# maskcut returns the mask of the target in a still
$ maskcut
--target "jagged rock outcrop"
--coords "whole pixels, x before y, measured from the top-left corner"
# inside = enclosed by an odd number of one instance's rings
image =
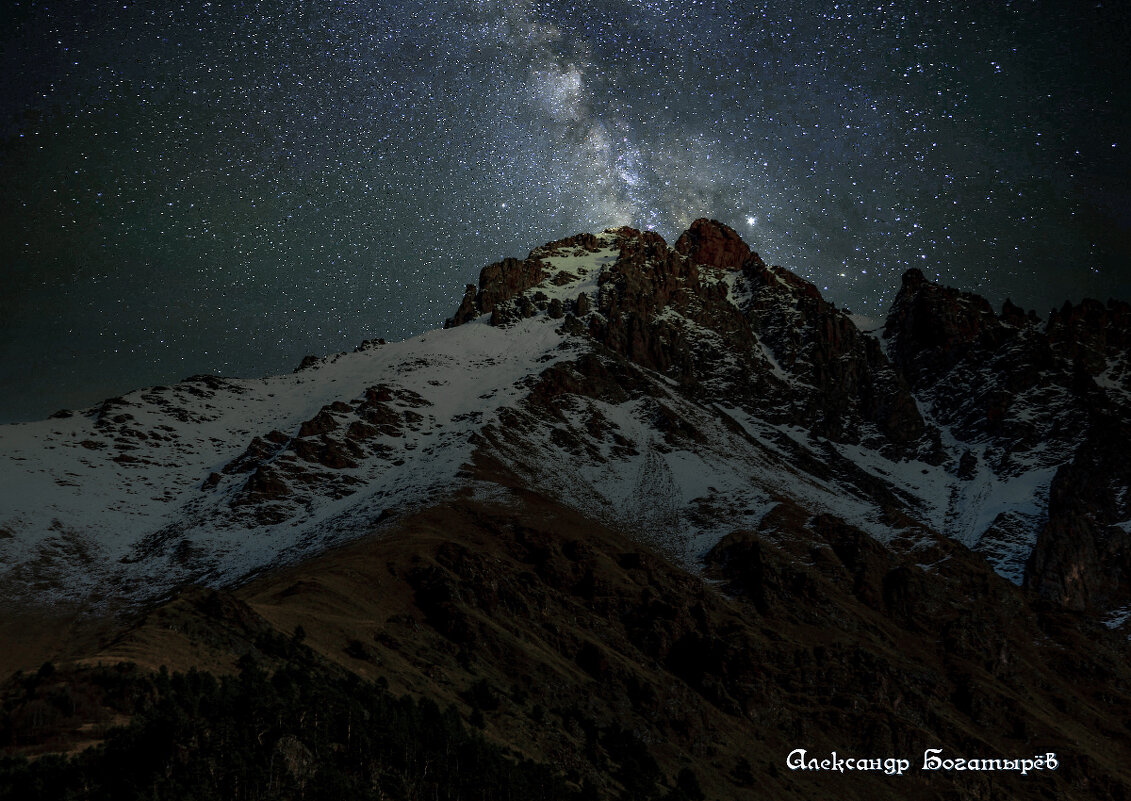
[[[1131,312],[1126,304],[1111,301],[1107,307],[1090,300],[1054,312],[1044,329],[1034,312],[1025,313],[1007,300],[998,316],[983,298],[928,282],[918,270],[908,270],[883,330],[894,365],[940,420],[956,426],[961,438],[994,437],[1004,443],[1007,451],[1030,450],[1052,439],[1079,442],[1091,413],[1112,404],[1090,379],[1109,372],[1122,378],[1131,336]]]
[[[796,377],[785,401],[798,409],[793,421],[835,440],[852,441],[866,435],[860,429],[860,422],[875,426],[897,452],[908,453],[917,445],[922,445],[924,459],[937,459],[936,432],[929,431],[903,378],[894,371],[875,338],[861,332],[844,312],[822,298],[815,285],[779,267],[768,267],[755,253],[744,263],[743,274],[750,288],[750,298],[743,309],[762,342],[772,351],[776,364]]]
[[[750,248],[733,229],[715,220],[698,219],[678,239],[675,244],[675,250],[688,258],[691,262],[729,270],[740,270],[751,253]]]
[[[980,296],[929,282],[920,270],[912,268],[904,274],[901,287],[889,313],[884,330],[884,337],[890,341],[889,353],[913,388],[919,389],[969,356],[975,350],[995,350],[1013,333],[994,313],[989,303]]]
[[[1095,421],[1069,463],[1059,467],[1051,485],[1047,523],[1038,537],[1026,571],[1026,585],[1044,597],[1073,609],[1109,609],[1122,606],[1131,601],[1131,500],[1126,489],[1131,485],[1131,427],[1126,421],[1105,416]]]
[[[592,252],[598,248],[597,239],[593,234],[584,233],[546,244],[531,252],[526,259],[521,260],[509,257],[485,267],[480,273],[478,289],[472,284],[467,285],[464,297],[455,314],[444,322],[445,328],[461,325],[484,314],[496,312],[500,304],[517,296],[540,283],[548,277],[543,258],[569,251]],[[492,316],[492,325],[503,323],[514,315]],[[523,308],[524,316],[529,317],[533,312],[533,306],[528,304]],[[546,310],[545,304],[540,310]]]
[[[1050,314],[1046,332],[1052,347],[1074,364],[1079,363],[1089,376],[1098,376],[1114,368],[1124,368],[1126,355],[1131,349],[1131,304],[1110,298],[1106,305],[1094,299],[1086,299],[1075,306],[1067,302],[1059,309]],[[1126,370],[1118,369],[1119,378],[1123,379],[1123,387],[1128,389]]]
[[[893,453],[919,453],[926,459],[937,459],[937,433],[927,428],[903,379],[892,370],[875,339],[859,331],[847,314],[823,299],[814,285],[783,269],[768,267],[731,228],[717,221],[699,219],[670,247],[657,233],[624,227],[612,230],[614,259],[598,274],[595,299],[581,293],[573,303],[572,313],[582,324],[567,321],[570,328],[636,364],[667,375],[704,400],[728,402],[776,422],[803,426],[837,441],[856,442],[872,437]],[[520,268],[513,266],[509,273],[498,270],[482,274],[479,290],[469,292],[448,325],[458,325],[487,311],[481,298],[491,298],[492,324],[506,324],[550,308],[545,298],[507,278]],[[593,252],[598,243],[574,237],[533,251],[529,261],[578,246]]]
[[[983,535],[986,540],[1015,538],[1026,528],[1034,546],[1024,565],[1023,582],[1043,596],[1076,609],[1111,609],[1131,601],[1127,579],[1128,541],[1120,524],[1131,518],[1131,510],[1114,508],[1129,484],[1120,443],[1126,443],[1128,350],[1131,343],[1131,307],[1121,302],[1088,300],[1053,311],[1047,324],[1007,300],[998,316],[983,298],[931,283],[916,269],[907,272],[884,329],[894,363],[934,418],[947,426],[953,437],[974,447],[965,451],[960,474],[976,482],[980,463],[997,478],[1047,475],[1034,495],[1029,515],[1001,514]]]
[[[1079,409],[1072,404],[1072,374],[1059,370],[1053,353],[1034,316],[1021,315],[1008,306],[999,318],[984,298],[928,282],[919,270],[908,270],[883,329],[894,366],[928,409],[934,419],[954,428],[961,440],[993,437],[998,446],[993,456],[998,468],[1008,468],[1011,457],[1040,450],[1055,428],[1049,419],[1038,419],[1028,412],[1033,405],[1048,409],[1052,396],[1068,415],[1079,416]]]
[[[451,327],[465,323],[483,314],[494,312],[501,301],[507,300],[524,291],[539,284],[547,276],[540,262],[532,255],[524,260],[509,257],[486,267],[481,271],[478,292],[473,285],[467,285],[464,298],[456,314],[445,323],[445,327]]]
[[[727,287],[716,272],[670,248],[658,234],[620,228],[617,259],[598,276],[599,290],[595,312],[587,317],[589,336],[613,351],[645,367],[666,374],[687,385],[693,385],[726,368],[722,364],[732,357],[746,361],[754,343],[748,322],[728,299]],[[696,335],[693,326],[719,337],[715,349]]]

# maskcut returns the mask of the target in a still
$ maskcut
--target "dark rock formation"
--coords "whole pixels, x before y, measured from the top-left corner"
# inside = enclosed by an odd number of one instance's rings
[[[852,440],[858,438],[860,422],[875,425],[899,452],[910,448],[928,433],[905,381],[893,370],[874,337],[862,333],[845,313],[823,299],[814,284],[778,267],[769,267],[754,253],[742,267],[752,294],[744,309],[752,327],[782,369],[796,376],[787,401],[794,409],[791,422],[808,427],[835,440]]]
[[[1013,334],[994,313],[988,302],[979,296],[928,282],[920,270],[912,268],[904,274],[901,288],[889,313],[883,335],[891,341],[889,353],[913,388],[918,389],[962,360],[976,348],[995,349]]]
[[[445,322],[444,327],[449,328],[463,324],[484,314],[492,313],[491,325],[505,324],[519,318],[532,316],[536,308],[543,312],[547,306],[536,307],[534,299],[520,297],[523,293],[549,278],[543,258],[566,252],[592,252],[599,247],[597,238],[592,234],[585,233],[547,244],[535,250],[524,261],[509,257],[486,267],[480,273],[478,291],[474,285],[467,285],[464,297],[455,314]],[[516,298],[520,304],[517,311],[500,312],[500,304]]]
[[[1051,486],[1047,523],[1038,538],[1026,571],[1026,585],[1044,597],[1073,609],[1110,608],[1131,601],[1131,500],[1126,489],[1131,485],[1131,427],[1126,421],[1103,417],[1093,425],[1071,461],[1058,469]]]
[[[736,270],[742,267],[751,252],[749,247],[732,228],[714,220],[698,219],[692,224],[691,228],[680,236],[675,245],[675,250],[686,257],[693,263],[730,270]]]
[[[445,327],[454,327],[467,322],[483,314],[494,312],[499,304],[542,282],[547,276],[543,264],[533,255],[524,260],[507,258],[483,268],[480,275],[478,292],[473,285],[468,285],[462,302],[455,315],[445,322]]]
[[[1122,500],[1131,481],[1127,468],[1128,418],[1122,392],[1131,386],[1127,369],[1131,337],[1131,305],[1112,300],[1106,306],[1092,299],[1054,311],[1043,330],[1037,316],[1006,301],[999,317],[981,297],[930,283],[914,269],[906,274],[884,329],[894,363],[934,416],[961,440],[982,446],[994,472],[1007,476],[1038,467],[1059,466],[1049,493],[1047,518],[1025,567],[1024,583],[1044,597],[1074,609],[1109,608],[1131,601],[1129,534],[1117,525],[1131,518],[1131,511]],[[977,459],[967,450],[958,469],[961,475],[972,476]]]
[[[576,315],[587,319],[583,329],[567,321],[568,330],[587,333],[594,342],[642,367],[667,375],[704,400],[725,401],[775,421],[804,426],[832,439],[855,442],[868,435],[861,425],[873,426],[894,453],[919,452],[923,458],[937,459],[937,432],[929,432],[902,377],[893,371],[875,339],[860,332],[845,313],[823,299],[814,285],[781,268],[769,268],[729,226],[701,218],[671,248],[657,233],[624,227],[615,230],[617,257],[597,278],[600,289],[594,302],[584,293],[575,302]],[[470,290],[449,325],[457,325],[491,309],[491,324],[502,325],[539,313],[546,305],[522,289],[545,265],[539,260],[572,248],[595,249],[598,241],[572,238],[537,249],[526,262],[512,261],[481,275],[479,291]],[[768,353],[789,376],[777,375]]]
[[[251,472],[261,464],[273,458],[280,449],[282,443],[265,441],[259,437],[254,437],[243,454],[222,468],[222,472],[226,474]]]
[[[1106,306],[1096,300],[1086,299],[1074,306],[1067,302],[1059,309],[1052,312],[1047,327],[1047,335],[1052,346],[1069,361],[1081,364],[1088,375],[1095,376],[1107,370],[1112,359],[1121,357],[1131,351],[1131,304],[1110,299]]]
[[[728,302],[725,285],[705,278],[697,264],[668,247],[662,238],[654,233],[620,229],[620,252],[615,262],[601,274],[598,280],[600,288],[596,309],[601,315],[590,318],[589,333],[592,338],[611,350],[647,368],[667,374],[685,384],[694,384],[711,374],[728,355],[743,356],[751,351],[753,339],[748,325],[737,308]],[[702,342],[677,321],[663,314],[668,308],[692,324],[723,335],[724,349],[710,353],[701,348]]]

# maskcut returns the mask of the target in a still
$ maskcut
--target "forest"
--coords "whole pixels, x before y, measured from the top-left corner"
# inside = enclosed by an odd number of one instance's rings
[[[238,674],[218,676],[194,669],[185,673],[147,672],[132,664],[58,669],[48,662],[35,674],[13,676],[3,688],[0,737],[0,798],[26,801],[182,799],[229,801],[379,799],[585,801],[610,798],[692,801],[703,797],[694,773],[685,769],[668,788],[646,746],[629,732],[585,721],[591,757],[607,767],[609,780],[600,784],[529,760],[485,738],[474,724],[483,717],[480,706],[498,702],[488,688],[473,686],[466,696],[472,711],[467,725],[454,705],[442,710],[431,700],[392,696],[383,680],[371,682],[325,664],[303,645],[299,632],[293,637],[265,634],[257,644],[261,658],[241,657]],[[84,724],[103,740],[71,755],[51,752],[75,744],[66,735]]]

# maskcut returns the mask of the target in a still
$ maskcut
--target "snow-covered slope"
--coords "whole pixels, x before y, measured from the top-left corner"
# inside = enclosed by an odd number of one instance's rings
[[[119,591],[145,597],[185,580],[229,581],[279,558],[320,548],[341,537],[361,533],[387,509],[426,502],[452,490],[471,453],[470,435],[523,395],[522,381],[534,365],[548,365],[572,353],[552,326],[535,319],[507,331],[482,321],[456,329],[434,331],[400,343],[368,343],[357,351],[325,358],[292,374],[252,380],[196,376],[171,387],[155,387],[110,400],[93,409],[40,422],[0,427],[0,562],[10,590],[70,596],[96,590],[111,580]],[[581,275],[597,268],[604,255],[560,260]]]

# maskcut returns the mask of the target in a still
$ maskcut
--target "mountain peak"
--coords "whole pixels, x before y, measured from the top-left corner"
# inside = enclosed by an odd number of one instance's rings
[[[914,290],[928,282],[922,271],[918,268],[913,267],[905,271],[901,280],[901,286],[905,289]]]
[[[751,250],[735,230],[718,221],[701,218],[694,221],[689,229],[678,238],[674,249],[696,263],[728,270],[740,270],[745,261],[751,254]]]
[[[1003,326],[987,300],[978,295],[939,285],[928,280],[919,269],[913,268],[904,273],[901,287],[893,303],[885,324],[883,336],[892,342],[890,354],[915,387],[927,375],[935,375],[961,360],[974,345],[985,338],[1000,340]]]
[[[525,259],[506,258],[485,267],[480,273],[478,287],[468,284],[459,308],[445,323],[446,328],[457,326],[490,312],[492,325],[530,316],[536,310],[545,309],[549,303],[550,287],[565,287],[578,282],[596,269],[599,277],[619,265],[648,262],[661,272],[682,281],[685,271],[694,283],[699,277],[697,265],[737,273],[753,257],[756,262],[753,267],[766,268],[734,229],[718,221],[701,218],[679,237],[673,249],[658,233],[625,226],[607,229],[598,235],[582,233],[535,248]],[[544,283],[548,285],[543,294],[546,301],[521,296]],[[513,300],[519,307],[509,313],[499,312],[500,305]],[[579,262],[592,259],[600,251],[606,251],[605,257],[587,266]],[[598,285],[607,279],[598,277]],[[585,300],[581,308],[588,308]]]

